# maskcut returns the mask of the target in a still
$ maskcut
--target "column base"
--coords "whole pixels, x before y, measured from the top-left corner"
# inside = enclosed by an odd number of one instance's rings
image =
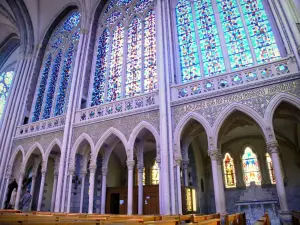
[[[283,225],[291,225],[292,223],[292,215],[290,211],[279,211],[279,216],[280,220]]]
[[[220,213],[220,219],[221,225],[225,225],[226,223],[226,221],[228,214],[227,212],[222,212],[224,213]]]

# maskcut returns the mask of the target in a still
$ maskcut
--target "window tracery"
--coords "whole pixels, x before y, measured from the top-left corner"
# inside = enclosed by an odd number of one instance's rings
[[[46,119],[52,116],[57,116],[62,115],[65,111],[68,101],[67,102],[69,88],[72,78],[72,71],[78,43],[80,35],[80,12],[74,11],[68,14],[65,18],[56,28],[52,34],[48,43],[44,57],[36,94],[35,103],[32,110],[32,122],[35,122],[41,119]]]
[[[246,186],[250,186],[250,182],[255,182],[256,185],[261,185],[261,175],[257,158],[256,154],[253,151],[250,147],[246,147],[243,154],[242,159],[243,167],[244,179]]]
[[[232,71],[257,64],[269,62],[280,58],[280,53],[265,8],[261,0],[179,0],[175,10],[178,42],[181,79],[182,83],[226,72]]]
[[[14,72],[15,71],[9,71],[1,73],[0,78],[0,119],[1,121],[2,117],[6,104],[6,103],[9,93],[10,88],[13,80]]]
[[[225,180],[225,187],[227,188],[231,188],[236,187],[236,177],[235,173],[234,162],[232,158],[229,153],[226,153],[224,158],[223,160],[223,164]]]
[[[111,0],[106,6],[100,19],[99,34],[99,40],[97,44],[97,53],[93,73],[93,87],[91,91],[90,104],[93,106],[118,100],[124,97],[131,97],[143,93],[154,91],[157,87],[156,56],[155,21],[154,0]]]

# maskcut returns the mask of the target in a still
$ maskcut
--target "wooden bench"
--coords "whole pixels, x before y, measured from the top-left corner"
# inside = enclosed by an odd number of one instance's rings
[[[156,224],[163,225],[174,225],[178,224],[178,220],[168,220],[170,219],[166,220],[152,221],[145,221],[144,224],[153,225],[158,225]]]
[[[199,224],[204,225],[220,225],[221,224],[220,219],[216,219],[218,218],[214,219],[210,219],[203,221],[198,221],[198,225],[201,225]]]

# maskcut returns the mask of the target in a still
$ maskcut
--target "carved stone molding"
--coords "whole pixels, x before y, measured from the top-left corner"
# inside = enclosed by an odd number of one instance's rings
[[[137,164],[138,173],[143,173],[144,165],[142,164]]]
[[[135,163],[135,161],[133,160],[128,160],[126,161],[128,169],[129,170],[133,170]]]
[[[211,149],[213,150],[208,150],[208,154],[212,161],[214,160],[217,161],[218,164],[221,164],[222,160],[222,155],[218,149]]]
[[[278,142],[276,141],[271,141],[273,142],[268,142],[267,145],[267,151],[270,155],[271,157],[272,153],[277,153],[277,154],[279,153],[278,148]]]
[[[102,167],[101,172],[102,172],[102,176],[107,176],[108,170],[108,168],[106,167]]]

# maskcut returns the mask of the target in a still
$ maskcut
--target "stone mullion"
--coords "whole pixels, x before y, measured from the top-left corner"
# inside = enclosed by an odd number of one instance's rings
[[[141,53],[140,51],[141,55],[141,83],[140,81],[141,89],[141,93],[144,93],[144,86],[145,74],[144,76],[145,68],[144,62],[145,60],[145,18],[142,18],[144,19],[140,21],[141,25],[142,36],[141,39]]]
[[[123,61],[121,75],[122,79],[121,77],[121,99],[126,97],[126,87],[127,75],[126,77],[127,68],[128,50],[128,32],[129,26],[125,26],[123,27],[124,33],[123,50]],[[118,100],[117,98],[116,100]]]
[[[105,86],[104,99],[104,104],[107,100],[107,96],[108,86],[108,80],[110,72],[111,60],[111,55],[113,44],[113,40],[114,32],[110,32],[109,35],[109,47],[108,54],[107,58],[108,56],[107,63],[108,61],[107,66],[105,82]]]

